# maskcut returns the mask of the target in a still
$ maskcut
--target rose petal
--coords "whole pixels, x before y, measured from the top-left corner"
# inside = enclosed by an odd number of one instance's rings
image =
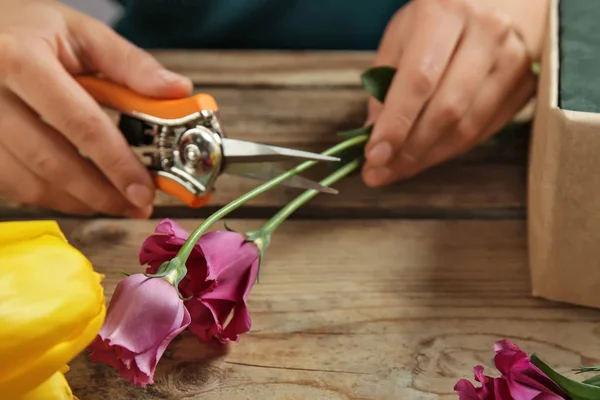
[[[526,353],[522,351],[514,344],[507,340],[502,340],[495,343],[494,347],[496,354],[494,358],[494,362],[498,370],[504,375],[508,375],[511,369],[520,363],[523,368],[529,364],[529,359]]]
[[[139,253],[139,260],[142,265],[160,262],[158,265],[163,262],[172,259],[176,254],[190,234],[175,222],[169,219],[164,219],[156,227],[153,235],[149,236],[143,243]]]
[[[247,270],[259,256],[258,248],[252,243],[245,242],[246,236],[234,232],[226,231],[213,231],[202,236],[198,242],[198,244],[206,260],[208,271],[208,279],[212,279],[217,280],[217,284],[223,291],[223,286],[230,286],[227,291],[235,291],[239,283],[239,273]],[[233,296],[230,300],[236,300]]]
[[[159,234],[165,234],[169,236],[169,237],[173,237],[184,241],[188,239],[190,233],[173,220],[168,218],[161,221],[157,226],[155,232]]]
[[[479,400],[480,398],[475,387],[469,380],[465,379],[460,379],[457,383],[454,388],[460,400]]]
[[[158,345],[168,333],[180,326],[183,315],[183,306],[173,286],[164,280],[148,278],[141,274],[135,274],[122,281],[123,285],[119,286],[115,292],[116,298],[111,300],[104,324],[99,334],[111,344],[123,347],[135,353],[141,353]]]
[[[502,352],[509,352],[516,353],[521,351],[521,349],[516,345],[510,341],[506,339],[502,339],[495,342],[494,347],[494,351],[495,353]]]
[[[220,320],[219,311],[224,312],[225,310],[218,307],[207,307],[204,301],[198,298],[194,298],[185,303],[190,313],[192,321],[188,329],[203,342],[209,342],[216,338],[220,338],[223,329]],[[229,308],[230,309],[233,307],[232,303]]]
[[[514,400],[509,390],[507,382],[503,379],[494,379],[493,382],[494,383],[493,388],[493,397],[484,397],[489,399],[498,400]]]
[[[143,386],[152,383],[156,366],[169,343],[192,322],[188,311],[179,297],[175,288],[165,280],[157,278],[148,278],[141,274],[135,274],[128,277],[119,283],[111,300],[104,325],[90,347],[92,351],[90,358],[94,361],[101,361],[119,370],[121,376],[137,385]]]
[[[139,257],[140,264],[150,266],[146,269],[146,273],[154,274],[162,264],[169,261],[174,258],[190,234],[174,221],[165,218],[155,229],[155,234],[147,238],[144,242],[140,250]],[[208,271],[204,257],[198,244],[196,244],[193,249],[186,263],[189,272],[179,285],[179,290],[184,297],[189,297],[197,295],[204,291],[209,290],[214,283],[214,281],[208,277]]]
[[[519,375],[514,378],[525,384],[528,384],[535,387],[540,387],[538,386],[534,386],[534,381],[542,387],[546,388],[556,394],[564,394],[563,390],[553,381],[549,378],[537,367],[530,362],[528,368],[523,370],[519,371]]]

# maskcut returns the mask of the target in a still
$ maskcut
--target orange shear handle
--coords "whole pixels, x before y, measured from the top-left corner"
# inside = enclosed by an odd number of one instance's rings
[[[154,183],[157,189],[174,197],[175,197],[191,208],[200,208],[209,203],[212,197],[210,193],[199,196],[195,195],[175,181],[163,176],[153,174]]]
[[[75,79],[98,103],[105,107],[127,114],[135,112],[163,119],[176,119],[185,117],[203,110],[218,110],[215,99],[207,94],[198,94],[190,97],[179,99],[159,99],[142,95],[107,79],[95,76],[80,76]],[[157,174],[153,174],[154,183],[157,189],[178,199],[191,208],[199,208],[204,206],[211,200],[211,194],[196,196],[178,183],[166,177]]]
[[[163,119],[176,119],[185,117],[203,110],[209,110],[218,111],[218,107],[214,98],[210,95],[202,93],[185,98],[179,99],[163,99],[144,96],[116,83],[101,77],[93,76],[80,76],[75,79],[97,102],[104,106],[121,112],[128,113],[136,112]]]

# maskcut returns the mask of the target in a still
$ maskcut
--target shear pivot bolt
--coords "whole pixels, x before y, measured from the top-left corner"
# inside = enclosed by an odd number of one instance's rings
[[[190,163],[194,164],[199,160],[201,156],[201,152],[199,148],[195,145],[187,145],[185,149],[185,154],[186,160]]]
[[[199,175],[212,174],[216,167],[220,167],[221,155],[221,151],[220,144],[215,141],[214,133],[207,128],[198,126],[187,131],[180,137],[178,145],[178,150],[176,154],[181,167],[185,169],[190,174]]]

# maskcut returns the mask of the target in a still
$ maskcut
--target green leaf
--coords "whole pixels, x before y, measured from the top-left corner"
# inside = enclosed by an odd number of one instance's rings
[[[332,162],[328,163],[329,167],[334,171],[342,167],[346,164],[360,157],[364,154],[364,143],[359,146],[354,146],[339,152],[334,155],[340,158],[341,160],[337,162]],[[372,133],[373,125],[369,125],[354,129],[338,132],[338,136],[342,137],[346,140],[365,135],[368,136]],[[353,174],[357,174],[356,170]]]
[[[600,366],[597,366],[587,367],[582,366],[574,370],[577,374],[581,373],[590,372],[596,372],[600,371]]]
[[[596,375],[594,376],[589,378],[581,382],[590,385],[596,386],[600,387],[600,375]]]
[[[600,387],[576,381],[562,375],[555,371],[541,360],[534,354],[531,357],[531,362],[535,365],[570,396],[572,400],[595,400],[600,399]]]
[[[395,68],[387,66],[381,66],[377,67],[374,67],[367,70],[361,74],[361,79],[364,89],[372,96],[382,103],[383,103],[396,71]]]
[[[350,139],[358,136],[365,135],[370,135],[372,131],[373,127],[373,125],[368,125],[370,126],[364,126],[362,127],[349,130],[338,132],[338,136],[340,136],[346,139]]]
[[[225,221],[223,221],[223,223],[225,230],[228,230],[226,231],[237,233],[236,231],[229,227]]]
[[[356,146],[358,147],[349,148],[340,152],[335,154],[335,156],[340,158],[340,161],[336,162],[329,162],[328,165],[331,169],[335,171],[343,167],[348,163],[364,155],[364,146]],[[355,170],[351,175],[355,175],[355,174],[359,173],[359,170]]]
[[[257,277],[257,284],[260,284],[260,275],[262,268],[262,264],[264,259],[265,249],[261,247],[259,250],[259,261]]]

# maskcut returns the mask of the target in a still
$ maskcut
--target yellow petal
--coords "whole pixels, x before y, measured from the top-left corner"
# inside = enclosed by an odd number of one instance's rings
[[[48,379],[32,390],[14,399],[17,400],[72,400],[75,398],[69,385],[63,374],[60,372],[56,372]]]
[[[91,342],[100,330],[106,314],[104,293],[101,283],[102,276],[94,271],[88,259],[66,241],[57,224],[38,222],[10,222],[0,224],[0,327],[0,398],[17,398],[19,394],[32,389],[48,379],[67,364]]]
[[[66,241],[67,241],[57,222],[55,221],[22,221],[17,222],[4,222],[0,223],[0,248],[15,242],[20,242],[44,235],[53,235]]]

